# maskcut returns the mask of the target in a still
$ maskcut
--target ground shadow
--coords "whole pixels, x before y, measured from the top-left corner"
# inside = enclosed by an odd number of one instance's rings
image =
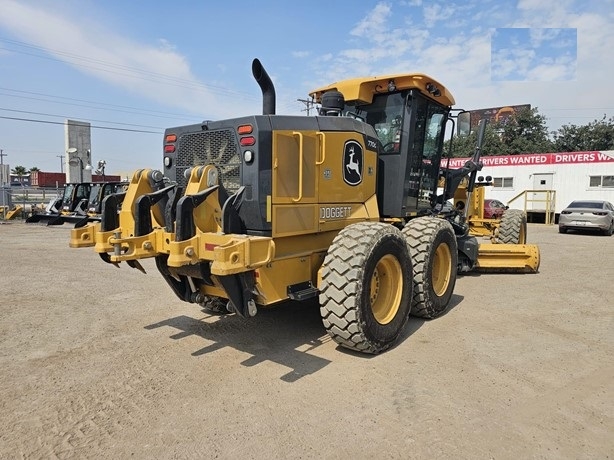
[[[270,361],[292,369],[280,379],[285,381],[292,382],[316,372],[329,364],[329,360],[310,354],[311,351],[332,340],[326,332],[322,323],[318,304],[315,300],[310,302],[285,302],[276,308],[261,309],[254,318],[246,319],[236,315],[215,316],[202,311],[206,315],[199,319],[184,315],[179,316],[146,326],[145,329],[151,330],[166,326],[174,328],[181,331],[170,336],[174,341],[190,336],[197,336],[214,343],[193,352],[193,356],[205,355],[228,346],[251,355],[252,356],[241,363],[245,366],[253,366],[265,361]],[[405,328],[392,348],[399,346],[425,323],[424,319],[411,316]],[[365,359],[369,359],[377,356],[349,350],[337,344],[336,351]],[[453,294],[446,310],[441,316],[445,315],[462,302],[463,296]]]
[[[240,363],[246,366],[253,366],[265,361],[270,361],[292,369],[288,373],[282,376],[281,380],[291,382],[318,371],[330,363],[330,361],[311,354],[314,349],[331,340],[322,324],[317,302],[286,302],[282,305],[271,309],[260,309],[255,317],[248,319],[235,315],[214,316],[206,313],[201,319],[183,315],[145,326],[149,330],[167,326],[180,331],[170,337],[176,340],[191,336],[197,336],[214,343],[193,352],[192,356],[201,356],[228,346],[251,355],[248,359]]]

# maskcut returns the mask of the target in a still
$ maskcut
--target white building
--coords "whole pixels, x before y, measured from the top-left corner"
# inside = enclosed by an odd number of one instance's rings
[[[500,200],[512,208],[526,209],[528,213],[545,213],[547,196],[551,196],[553,201],[551,209],[557,214],[573,200],[586,200],[591,199],[606,200],[614,203],[614,151],[591,151],[587,152],[575,152],[507,155],[482,157],[483,168],[477,176],[491,176],[494,184],[486,193],[486,197]],[[449,168],[460,168],[468,158],[452,158],[450,162]]]

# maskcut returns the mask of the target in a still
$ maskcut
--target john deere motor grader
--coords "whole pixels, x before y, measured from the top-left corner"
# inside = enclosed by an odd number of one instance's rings
[[[137,259],[154,258],[158,270],[180,300],[252,317],[259,308],[275,305],[287,299],[301,301],[318,297],[324,325],[331,337],[343,347],[375,354],[393,345],[411,314],[431,319],[443,313],[450,300],[458,273],[490,265],[491,257],[502,268],[536,272],[540,257],[536,247],[513,244],[480,244],[469,232],[466,216],[455,211],[446,215],[436,211],[438,201],[451,199],[463,178],[471,178],[465,193],[470,197],[479,167],[479,152],[460,170],[440,169],[445,126],[455,99],[443,85],[425,74],[402,74],[342,81],[314,91],[310,94],[322,107],[318,116],[275,115],[275,90],[267,73],[256,58],[251,70],[263,93],[263,114],[166,129],[163,145],[163,171],[141,170],[134,173],[125,195],[111,195],[104,200],[101,222],[72,230],[70,247],[93,246],[104,260],[115,265],[125,261],[132,267],[142,268]],[[440,174],[446,181],[443,197],[436,194]]]

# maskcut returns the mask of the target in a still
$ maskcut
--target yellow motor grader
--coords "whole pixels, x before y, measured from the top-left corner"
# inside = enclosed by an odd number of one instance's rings
[[[379,353],[396,342],[410,314],[433,319],[446,311],[458,275],[481,267],[536,272],[539,264],[539,250],[534,246],[523,244],[479,243],[471,230],[466,210],[440,211],[442,202],[455,197],[464,180],[465,205],[475,196],[476,173],[481,167],[479,150],[459,171],[441,167],[444,137],[454,99],[443,85],[427,75],[411,73],[342,81],[313,91],[310,95],[321,107],[317,116],[275,115],[275,88],[259,60],[252,61],[252,72],[263,93],[263,114],[166,129],[163,144],[163,170],[136,170],[125,194],[110,195],[103,203],[101,221],[72,230],[70,247],[92,246],[106,262],[140,268],[139,259],[154,258],[158,270],[179,299],[225,313],[253,317],[259,310],[289,300],[318,299],[324,326],[332,338],[343,347],[367,353]],[[437,193],[439,178],[445,181],[442,194]]]

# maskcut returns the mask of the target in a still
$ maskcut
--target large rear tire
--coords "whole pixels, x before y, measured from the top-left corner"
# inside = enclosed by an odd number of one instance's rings
[[[337,235],[329,249],[322,267],[322,280],[320,288],[320,309],[323,323],[329,335],[340,345],[346,348],[362,352],[375,354],[384,351],[396,341],[408,321],[412,291],[412,273],[411,260],[404,237],[398,229],[388,224],[376,222],[365,222],[348,226]]]
[[[447,308],[453,292],[457,275],[458,254],[457,241],[451,224],[442,218],[421,217],[410,220],[402,230],[408,244],[413,266],[413,295],[411,311],[412,315],[424,318],[431,319],[441,315]]]
[[[498,235],[498,239],[500,243],[509,244],[526,244],[527,226],[527,216],[524,211],[515,209],[507,209],[504,213],[501,219]]]

